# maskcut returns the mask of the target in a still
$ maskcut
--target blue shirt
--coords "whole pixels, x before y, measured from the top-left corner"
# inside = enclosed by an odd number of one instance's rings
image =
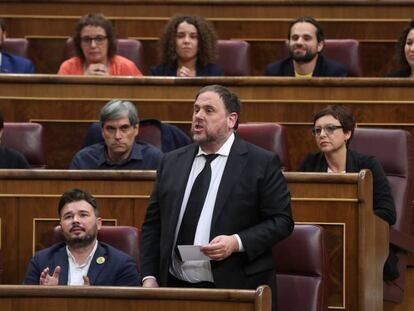
[[[75,155],[69,167],[71,169],[116,169],[153,170],[157,169],[160,162],[163,156],[163,153],[155,147],[149,144],[137,142],[134,144],[130,156],[125,160],[118,162],[111,162],[106,156],[106,147],[104,141],[84,148]]]

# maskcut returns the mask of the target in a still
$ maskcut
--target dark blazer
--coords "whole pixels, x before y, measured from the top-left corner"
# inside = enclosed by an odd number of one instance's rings
[[[225,167],[218,191],[211,224],[210,240],[219,235],[228,235],[237,233],[241,239],[245,252],[234,253],[224,260],[211,262],[215,286],[219,288],[255,288],[260,284],[269,284],[272,268],[272,258],[271,249],[272,245],[288,236],[292,231],[294,226],[290,204],[290,194],[280,168],[279,158],[274,154],[249,143],[236,136]],[[175,231],[186,186],[198,145],[192,144],[166,154],[157,173],[157,178],[142,228],[141,253],[142,277],[151,275],[156,277],[161,286],[167,286],[168,273],[173,249]]]
[[[32,63],[29,59],[19,56],[11,54],[6,52],[1,53],[2,57],[0,71],[2,73],[26,73],[28,74],[36,72]]]
[[[313,74],[313,77],[347,77],[347,72],[344,66],[332,60],[326,58],[319,54],[317,61]],[[293,59],[289,57],[281,61],[270,64],[266,66],[265,75],[270,76],[295,76],[294,68],[293,63]]]
[[[135,286],[140,285],[140,277],[134,259],[125,253],[103,242],[98,242],[98,246],[90,265],[87,275],[91,285],[110,286]],[[31,260],[24,280],[24,284],[29,285],[38,285],[41,272],[48,266],[52,274],[56,266],[60,265],[62,269],[59,280],[59,285],[67,285],[68,279],[68,268],[69,270],[68,256],[66,250],[66,243],[62,242],[37,252]],[[105,261],[99,265],[97,262],[97,257],[104,257]]]
[[[347,151],[346,168],[346,172],[358,172],[363,169],[370,169],[373,176],[373,203],[374,213],[391,225],[395,224],[396,218],[396,212],[393,198],[391,194],[391,190],[386,176],[381,165],[374,156],[364,155],[348,149]],[[323,152],[309,154],[299,167],[299,171],[310,172],[327,172],[328,165]]]
[[[210,64],[206,66],[203,66],[197,63],[196,74],[196,76],[221,76],[225,75],[223,69],[219,66],[214,64]],[[176,76],[177,74],[177,65],[173,66],[168,66],[164,64],[159,64],[161,65],[154,66],[150,68],[150,74],[154,76]]]
[[[0,145],[0,168],[23,169],[29,169],[30,165],[24,155],[19,152],[19,151],[3,146]]]
[[[411,75],[411,68],[409,67],[407,67],[402,69],[393,71],[386,74],[386,77],[410,77]]]
[[[347,151],[346,168],[346,172],[358,172],[362,169],[370,169],[373,176],[373,208],[376,215],[392,225],[396,222],[396,213],[394,201],[388,181],[381,165],[374,156],[363,155],[349,149]],[[324,154],[321,152],[317,153],[309,154],[299,167],[299,171],[310,172],[327,172],[328,166]],[[398,258],[392,245],[390,245],[390,249],[388,257],[384,266],[384,270],[383,274],[384,280],[389,281],[397,278],[399,274],[397,266]]]

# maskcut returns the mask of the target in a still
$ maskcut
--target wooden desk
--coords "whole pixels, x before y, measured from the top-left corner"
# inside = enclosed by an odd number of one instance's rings
[[[151,310],[190,311],[194,310],[207,311],[271,311],[271,305],[270,288],[262,285],[255,290],[182,289],[168,288],[150,289],[138,287],[80,287],[58,286],[54,287],[1,285],[0,290],[0,310],[5,311],[24,311],[28,310],[35,311],[78,310],[101,311],[128,310]]]
[[[284,173],[292,196],[292,206],[295,222],[320,224],[326,228],[328,239],[328,249],[331,266],[329,306],[343,310],[382,310],[382,270],[388,251],[388,225],[373,214],[372,203],[372,181],[371,174],[366,172],[358,174]],[[108,224],[141,226],[149,196],[155,176],[155,172],[125,171],[37,171],[23,170],[21,171],[0,171],[0,210],[2,251],[5,266],[3,279],[7,283],[21,283],[30,258],[36,248],[42,248],[41,242],[57,221],[57,202],[63,192],[68,189],[78,187],[87,190],[97,197],[103,219]]]
[[[79,150],[89,122],[98,119],[100,109],[109,99],[120,98],[130,100],[136,104],[139,110],[140,118],[154,118],[173,123],[190,123],[195,95],[198,89],[204,85],[217,83],[227,86],[239,96],[243,104],[241,115],[241,122],[279,122],[287,127],[288,138],[292,167],[295,168],[308,152],[313,151],[315,146],[310,130],[313,114],[329,104],[344,104],[351,108],[360,126],[370,126],[404,128],[414,134],[414,83],[411,79],[345,78],[316,78],[310,79],[251,77],[247,78],[196,78],[192,79],[148,77],[137,78],[127,77],[110,77],[106,78],[45,75],[0,75],[0,108],[6,121],[27,122],[32,120],[43,124],[46,128],[45,139],[48,168],[67,168],[75,152]]]

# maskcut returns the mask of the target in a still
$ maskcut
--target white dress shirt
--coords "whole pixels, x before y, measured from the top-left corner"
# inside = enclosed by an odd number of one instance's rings
[[[95,243],[94,248],[93,248],[83,264],[78,264],[69,249],[66,245],[66,249],[68,256],[69,267],[68,272],[68,285],[84,285],[84,283],[83,276],[87,276],[90,265],[93,257],[96,251],[98,243],[95,239]]]
[[[227,161],[235,136],[233,132],[224,144],[216,153],[220,155],[210,163],[212,172],[211,177],[210,184],[199,220],[195,234],[194,245],[207,245],[210,241],[210,230],[213,213],[217,195],[220,184]],[[182,280],[193,283],[204,281],[214,282],[211,268],[210,261],[188,261],[182,262],[177,256],[174,250],[174,246],[172,256],[172,264],[170,268],[170,273]],[[189,175],[179,216],[176,228],[174,241],[176,241],[181,223],[190,194],[195,180],[198,175],[203,169],[205,165],[206,159],[203,155],[206,154],[199,146],[199,150],[193,162],[192,168]],[[243,250],[240,238],[236,235],[239,245],[239,251]]]

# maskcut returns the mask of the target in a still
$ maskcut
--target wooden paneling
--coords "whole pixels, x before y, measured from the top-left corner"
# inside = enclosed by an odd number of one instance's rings
[[[2,285],[0,289],[0,310],[5,311],[23,311],[27,310],[40,311],[71,310],[105,311],[122,310],[160,310],[183,311],[197,310],[204,311],[271,311],[271,305],[270,288],[266,286],[260,286],[256,290],[182,289],[161,288],[155,289],[150,289],[135,287],[101,287],[97,286],[81,287],[56,286],[52,290],[46,287],[32,286],[18,286]]]
[[[155,13],[159,17],[169,17],[178,12],[196,14],[208,17],[237,17],[274,18],[278,17],[285,18],[295,18],[302,15],[310,15],[319,18],[412,18],[414,9],[412,1],[396,0],[369,1],[351,0],[343,1],[333,0],[250,0],[143,0],[91,0],[87,1],[71,0],[50,1],[40,0],[5,0],[0,3],[0,11],[3,15],[14,14],[39,15],[71,15],[78,16],[99,10],[109,16],[129,17],[140,16],[154,17]]]
[[[293,215],[296,222],[320,224],[326,228],[328,233],[328,251],[331,264],[329,303],[331,307],[346,310],[381,310],[382,304],[382,267],[387,255],[388,241],[388,226],[373,214],[372,203],[372,179],[369,171],[358,174],[339,174],[285,173],[292,198]],[[2,253],[4,257],[4,282],[13,284],[20,283],[22,279],[38,237],[42,239],[41,233],[54,226],[54,220],[57,214],[57,203],[61,193],[70,188],[77,187],[87,190],[96,196],[104,219],[115,221],[117,225],[126,225],[141,226],[156,172],[122,171],[87,171],[15,170],[0,172],[0,217],[2,221]]]
[[[207,84],[219,83],[227,86],[239,96],[243,104],[241,115],[241,122],[279,122],[287,127],[288,139],[292,167],[296,168],[307,152],[314,151],[314,141],[309,129],[314,114],[328,104],[345,104],[354,112],[358,126],[369,126],[403,128],[414,134],[414,82],[407,79],[331,79],[325,78],[305,80],[297,80],[293,78],[205,78],[191,79],[169,78],[131,78],[127,77],[105,78],[49,76],[45,75],[27,76],[13,76],[1,75],[0,80],[0,109],[7,121],[25,122],[32,121],[39,122],[45,126],[45,142],[48,168],[66,168],[75,153],[80,147],[90,122],[98,119],[100,109],[109,99],[120,98],[130,100],[136,104],[141,118],[154,118],[179,125],[188,129],[191,118],[195,94],[200,87]]]
[[[318,18],[327,39],[347,39],[351,38],[361,40],[397,40],[411,18],[390,19],[378,18]],[[289,26],[294,18],[261,18],[247,18],[235,16],[233,17],[211,17],[207,19],[214,25],[220,39],[236,39],[240,38],[257,39],[287,39]],[[37,36],[71,36],[80,16],[61,15],[57,16],[43,15],[3,15],[7,22],[9,36],[14,37]],[[169,18],[156,15],[152,17],[118,17],[109,14],[107,18],[112,21],[119,37],[158,37]]]

